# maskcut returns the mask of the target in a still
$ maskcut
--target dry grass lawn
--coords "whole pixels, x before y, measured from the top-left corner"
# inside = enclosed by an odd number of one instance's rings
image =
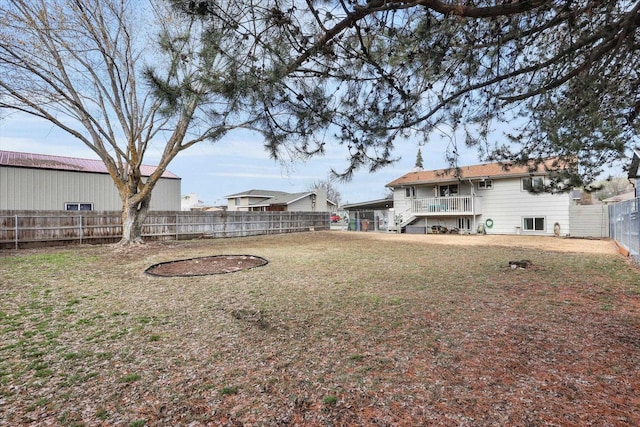
[[[108,246],[87,246],[0,253],[0,426],[346,426],[355,425],[396,426],[640,426],[640,269],[618,254],[610,241],[494,236],[423,236],[336,232],[317,232],[235,239],[156,243],[124,250]],[[266,266],[229,274],[171,278],[148,276],[143,270],[158,262],[224,254],[255,255],[269,260]],[[511,269],[509,260],[532,260],[528,269]]]

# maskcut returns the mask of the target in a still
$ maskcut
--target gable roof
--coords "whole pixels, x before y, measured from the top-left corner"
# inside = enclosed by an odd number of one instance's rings
[[[276,205],[288,205],[300,200],[311,195],[316,195],[315,191],[302,192],[298,193],[289,193],[280,191],[264,190],[258,190],[255,189],[229,195],[224,197],[227,199],[242,198],[252,198],[256,199],[261,198],[261,200],[257,200],[247,206],[258,207]],[[337,204],[327,199],[328,204],[336,205]]]
[[[316,194],[313,192],[306,192],[302,193],[283,193],[275,195],[271,198],[267,198],[260,202],[252,203],[251,206],[258,206],[281,205],[288,205],[311,195]]]
[[[107,174],[108,170],[102,160],[98,160],[40,154],[5,151],[0,151],[0,165],[15,167],[68,171]],[[155,170],[157,166],[141,165],[141,174],[144,176],[150,176]],[[178,176],[167,170],[162,175],[163,178],[180,179]]]
[[[505,163],[492,163],[464,166],[457,168],[451,168],[425,171],[425,170],[412,171],[388,183],[385,187],[396,187],[406,185],[448,182],[462,180],[496,179],[537,175],[548,175],[545,166],[551,169],[558,168],[556,159],[551,159],[546,161],[536,169],[532,170],[533,166],[523,165],[516,165]]]
[[[285,192],[279,191],[263,190],[254,189],[250,190],[225,196],[226,199],[237,198],[247,197],[256,198],[262,197],[265,198],[271,198],[276,196],[290,194]]]

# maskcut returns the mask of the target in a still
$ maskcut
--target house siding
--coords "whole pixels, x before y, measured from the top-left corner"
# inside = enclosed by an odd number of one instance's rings
[[[324,212],[325,211],[329,212],[328,204],[326,195],[326,191],[322,189],[317,189],[316,192],[315,202],[311,199],[313,198],[308,196],[294,202],[289,205],[287,210],[292,211]]]
[[[469,219],[470,227],[467,231],[476,232],[480,224],[485,224],[488,219],[493,227],[485,227],[486,232],[490,234],[509,234],[554,235],[554,224],[558,223],[560,227],[560,235],[565,236],[571,234],[569,215],[569,209],[571,205],[571,197],[567,194],[535,194],[522,190],[521,177],[511,177],[509,178],[493,179],[493,189],[472,189],[471,184],[467,182],[458,182],[459,188],[459,196],[467,196],[474,195],[482,208],[474,218],[470,215],[450,216],[440,216],[434,215],[422,216],[418,215],[411,225],[429,228],[434,225],[440,225],[451,228],[458,228],[458,218]],[[405,190],[407,186],[394,188],[394,222],[401,223],[412,217],[412,198],[406,197]],[[432,198],[438,195],[438,185],[434,184],[415,185],[415,199]],[[541,231],[523,231],[523,222],[525,217],[545,217],[545,229]],[[478,182],[473,182],[474,187]]]
[[[270,196],[268,191],[262,191],[262,195],[258,196],[245,195],[256,190],[252,190],[246,193],[240,193],[236,195],[227,196],[227,211],[234,211],[267,210],[276,210],[281,208],[286,211],[323,212],[332,210],[326,195],[326,190],[319,188],[315,192],[313,199],[311,193],[290,194],[283,192],[272,192]]]
[[[260,197],[239,197],[229,198],[227,204],[227,211],[250,211],[249,206],[266,200],[264,196]]]
[[[535,194],[522,190],[520,178],[494,180],[494,188],[486,190],[477,190],[477,196],[482,198],[482,214],[480,218],[484,224],[489,218],[494,223],[491,228],[486,227],[487,233],[496,234],[513,234],[519,231],[523,234],[548,235],[554,235],[554,224],[558,223],[560,227],[560,235],[566,235],[570,234],[569,211],[571,200],[569,194],[560,194],[556,195],[547,193]],[[524,217],[545,217],[545,231],[522,231]]]
[[[0,166],[0,210],[65,210],[65,203],[92,203],[95,211],[122,210],[122,203],[114,183],[108,174],[30,168],[20,167]],[[181,180],[161,178],[154,189],[150,206],[150,210],[180,210],[180,196]]]

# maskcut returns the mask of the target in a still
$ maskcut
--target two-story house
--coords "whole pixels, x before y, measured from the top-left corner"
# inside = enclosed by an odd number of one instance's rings
[[[288,193],[280,191],[264,190],[250,190],[226,196],[227,202],[227,211],[297,211],[320,212],[330,212],[335,210],[335,203],[327,199],[327,191],[322,188],[318,188],[313,191],[309,191],[300,193]]]
[[[570,234],[569,209],[571,205],[571,194],[555,194],[531,192],[547,183],[549,174],[542,165],[534,172],[528,167],[490,163],[442,170],[414,170],[385,185],[393,189],[395,231],[426,232],[441,232],[452,231],[465,233],[560,235],[565,236]]]

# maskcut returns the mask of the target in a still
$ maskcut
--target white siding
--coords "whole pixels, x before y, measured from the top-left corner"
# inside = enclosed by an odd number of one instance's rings
[[[287,206],[287,211],[316,212],[329,211],[327,201],[326,190],[322,189],[316,189],[315,204],[311,195],[302,198],[292,203]]]
[[[237,204],[236,206],[236,202],[239,203],[240,203],[238,198],[231,198],[227,199],[227,210],[230,211],[235,211],[239,210]]]
[[[313,210],[311,197],[306,197],[292,203],[287,206],[287,211],[301,211],[308,212],[316,210],[314,208]]]
[[[38,169],[6,167],[0,167],[0,210],[65,210],[65,203],[92,203],[94,210],[99,211],[122,210],[122,203],[114,183],[109,175],[104,174]],[[181,181],[177,179],[161,179],[154,189],[150,209],[155,210],[180,210],[180,191]]]
[[[554,224],[558,223],[560,227],[560,235],[571,235],[569,216],[569,209],[571,205],[571,197],[567,194],[533,194],[523,190],[521,184],[521,178],[509,178],[507,179],[493,179],[493,189],[475,189],[475,196],[480,199],[481,213],[477,218],[475,224],[471,218],[472,232],[476,231],[478,225],[490,219],[493,224],[491,228],[485,227],[488,234],[515,234],[519,232],[523,234],[542,235],[554,236]],[[411,198],[406,197],[405,187],[396,187],[394,191],[394,212],[396,216],[402,215],[402,222],[411,217]],[[421,217],[412,225],[443,225],[449,227],[457,227],[457,217],[433,216]],[[541,231],[527,231],[523,230],[524,217],[545,218],[545,229]],[[437,195],[437,186],[416,186],[416,198],[431,198]],[[459,187],[460,195],[471,195],[471,189],[469,184],[462,182]]]
[[[521,178],[494,180],[494,188],[490,189],[477,191],[477,196],[482,198],[482,208],[481,223],[491,218],[494,227],[486,228],[487,233],[496,234],[515,234],[518,226],[523,234],[554,235],[554,223],[560,224],[560,235],[570,235],[569,210],[571,200],[569,194],[562,194],[554,195],[545,193],[541,194],[532,194],[521,189]],[[522,231],[524,217],[545,217],[545,231]]]
[[[249,211],[249,205],[258,203],[264,201],[266,197],[263,196],[259,197],[247,197],[229,198],[227,208],[228,211]]]
[[[394,189],[394,223],[397,218],[396,217],[401,216],[403,221],[407,219],[411,216],[411,199],[405,197],[405,192],[404,188],[399,187]],[[425,195],[421,197],[426,197]]]

